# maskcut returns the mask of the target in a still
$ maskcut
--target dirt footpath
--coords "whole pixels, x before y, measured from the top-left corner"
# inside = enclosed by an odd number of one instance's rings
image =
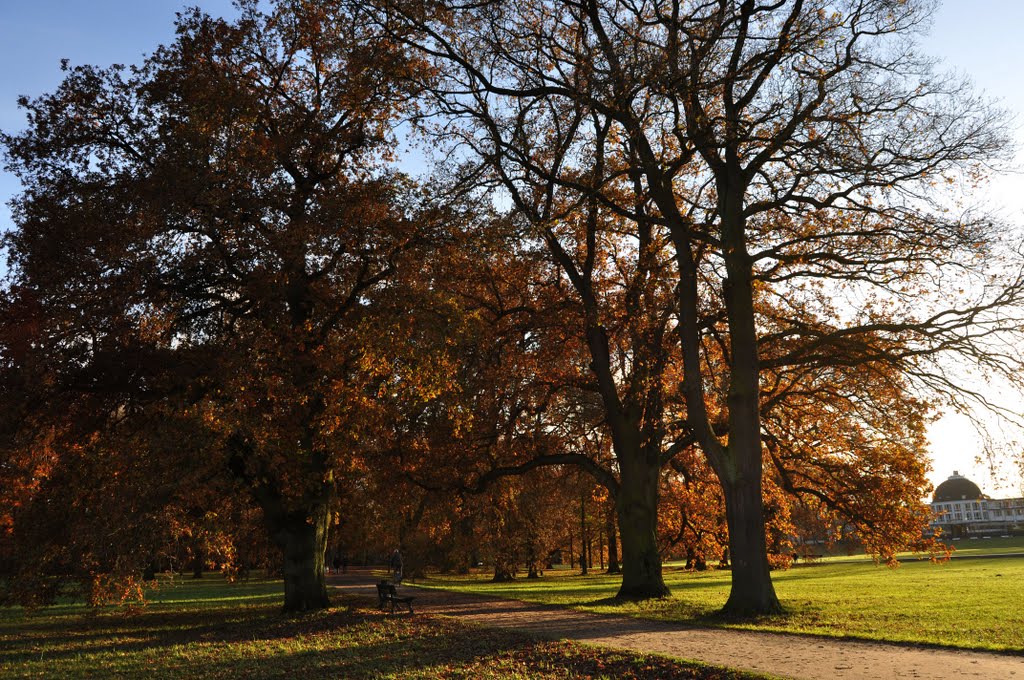
[[[938,679],[950,678],[1011,679],[1024,680],[1024,656],[979,652],[949,650],[795,635],[689,627],[675,624],[588,613],[503,599],[455,593],[402,585],[403,594],[415,595],[415,612],[452,616],[474,624],[515,629],[550,639],[565,639],[617,649],[658,654],[785,677],[812,680],[839,678],[846,680],[892,678]],[[369,571],[353,570],[348,575],[328,577],[330,583],[361,595],[376,597],[373,575]]]

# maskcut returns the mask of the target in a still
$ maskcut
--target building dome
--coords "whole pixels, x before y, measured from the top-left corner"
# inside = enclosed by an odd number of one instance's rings
[[[979,487],[973,482],[954,471],[953,475],[943,482],[935,489],[934,498],[934,502],[942,502],[966,500],[976,500],[981,499],[983,495]]]

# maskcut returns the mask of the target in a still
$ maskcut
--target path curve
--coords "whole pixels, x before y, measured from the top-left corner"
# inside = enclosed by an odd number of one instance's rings
[[[733,668],[804,680],[836,679],[853,680],[887,678],[942,679],[951,678],[1007,679],[1024,680],[1024,656],[984,652],[951,650],[799,635],[693,627],[676,624],[584,612],[505,599],[402,585],[406,595],[415,592],[415,612],[451,616],[474,624],[518,630],[549,639],[563,639],[634,652],[659,654]],[[352,568],[347,575],[333,575],[328,578],[330,584],[360,595],[376,597],[372,571]]]

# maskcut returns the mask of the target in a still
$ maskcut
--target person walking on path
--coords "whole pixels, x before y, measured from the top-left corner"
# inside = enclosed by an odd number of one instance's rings
[[[394,585],[400,585],[403,574],[403,563],[401,554],[397,546],[390,557],[389,565],[392,572],[392,581]]]

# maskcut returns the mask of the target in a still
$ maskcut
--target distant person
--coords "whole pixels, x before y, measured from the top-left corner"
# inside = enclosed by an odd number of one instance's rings
[[[397,547],[393,552],[390,558],[389,564],[393,577],[393,582],[396,586],[401,583],[403,572],[403,563],[401,553]]]
[[[340,573],[341,559],[337,556],[335,556],[333,562],[333,569],[335,574]]]
[[[349,561],[348,558],[347,553],[343,553],[341,557],[342,572],[347,574],[347,570]]]

